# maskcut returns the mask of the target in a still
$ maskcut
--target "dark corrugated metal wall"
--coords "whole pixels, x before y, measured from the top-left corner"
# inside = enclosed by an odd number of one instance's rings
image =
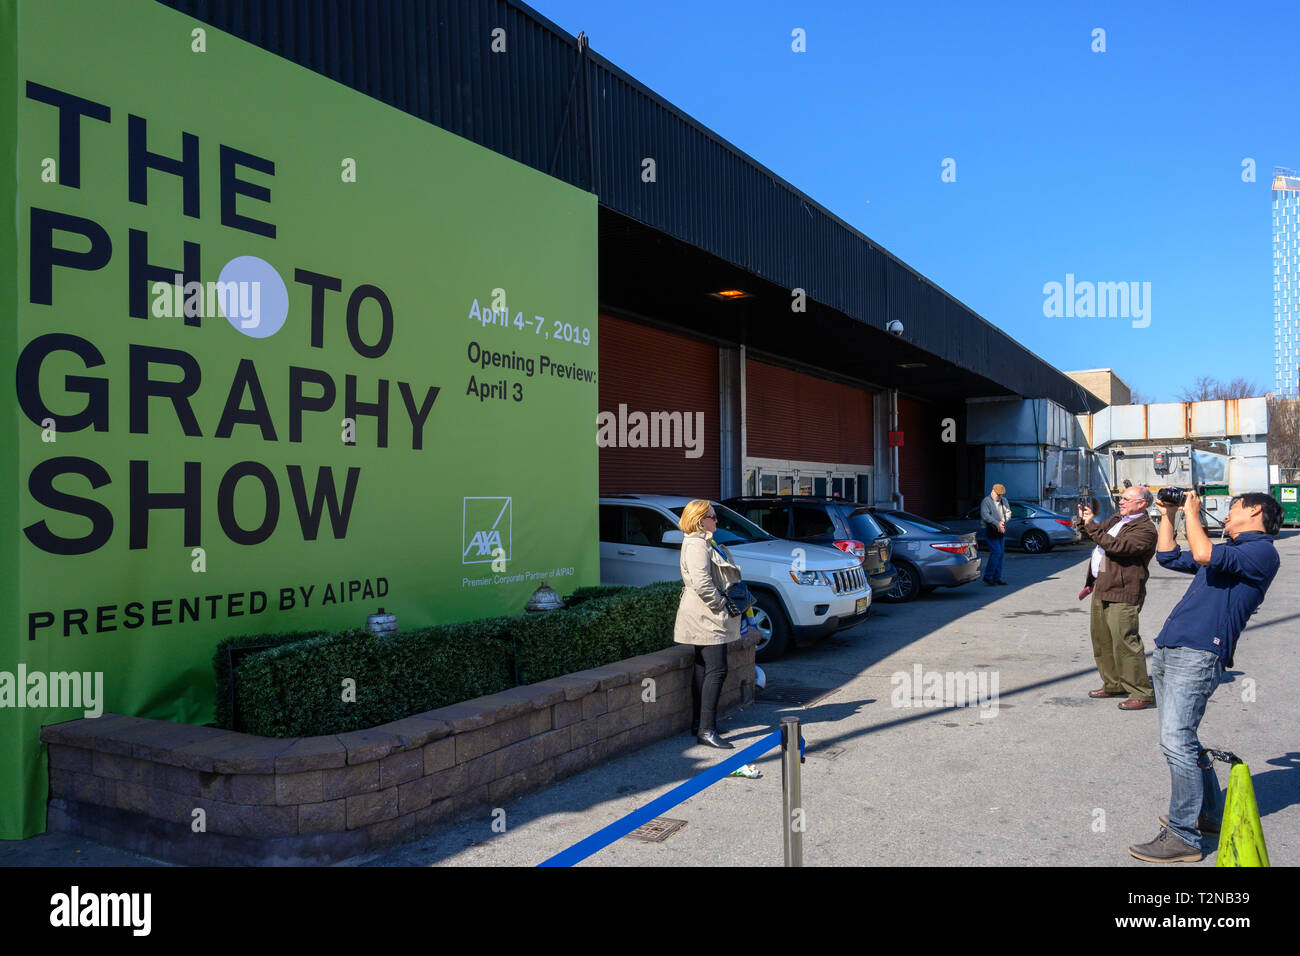
[[[1050,397],[1074,411],[1086,411],[1088,402],[1074,383],[830,213],[590,50],[580,52],[575,40],[529,7],[499,0],[157,0],[450,131],[597,194],[603,204],[787,288],[802,287],[811,298],[881,329],[892,318],[904,322],[906,339],[933,354],[977,372],[1022,395]],[[492,30],[506,30],[506,54],[491,53]],[[644,158],[656,160],[656,183],[641,181]]]
[[[486,147],[583,188],[591,189],[580,59],[572,38],[527,8],[500,0],[157,0],[166,5]],[[493,29],[505,29],[506,54],[492,53]]]

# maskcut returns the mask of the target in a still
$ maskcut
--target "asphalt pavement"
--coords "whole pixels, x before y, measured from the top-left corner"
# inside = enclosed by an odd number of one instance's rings
[[[805,865],[1018,865],[1156,866],[1130,858],[1126,847],[1153,839],[1169,803],[1169,773],[1158,743],[1157,711],[1119,712],[1115,700],[1090,700],[1086,692],[1099,686],[1088,635],[1088,603],[1077,599],[1090,549],[1078,545],[1035,556],[1007,553],[1005,588],[974,584],[934,592],[904,606],[878,603],[865,623],[765,666],[768,686],[752,704],[719,722],[722,733],[740,748],[777,729],[781,716],[798,715],[808,747],[802,779]],[[1249,764],[1272,864],[1300,863],[1300,699],[1291,691],[1300,675],[1300,533],[1288,531],[1277,539],[1283,567],[1243,636],[1232,668],[1209,703],[1201,728],[1202,745],[1234,751]],[[392,866],[530,866],[539,863],[724,759],[727,753],[702,747],[684,733],[431,833],[423,839],[341,865]],[[660,842],[622,838],[582,862],[586,866],[782,866],[781,764],[776,750],[757,761],[760,779],[725,778],[660,816],[685,823]],[[154,861],[62,835],[0,844],[0,865],[147,865]],[[1161,625],[1192,579],[1153,564],[1141,629],[1149,653]],[[1212,867],[1217,845],[1207,840],[1203,862],[1165,867]],[[970,706],[953,706],[952,694],[964,691]],[[1220,786],[1227,784],[1227,766],[1219,765]]]

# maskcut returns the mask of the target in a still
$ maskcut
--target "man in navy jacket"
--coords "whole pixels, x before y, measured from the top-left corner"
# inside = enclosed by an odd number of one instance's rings
[[[1281,563],[1272,540],[1281,527],[1282,506],[1268,494],[1252,493],[1234,497],[1224,524],[1226,543],[1213,547],[1200,520],[1200,499],[1190,490],[1183,505],[1189,552],[1182,551],[1174,541],[1174,519],[1179,506],[1162,501],[1156,559],[1166,568],[1195,575],[1193,582],[1167,619],[1155,643],[1151,672],[1160,719],[1160,742],[1171,773],[1171,797],[1168,816],[1159,818],[1163,828],[1153,841],[1128,848],[1135,858],[1152,862],[1196,862],[1202,857],[1198,832],[1218,832],[1218,789],[1211,759],[1201,749],[1196,733],[1208,700],[1217,687],[1225,667],[1232,666],[1237,641],[1251,614],[1259,607]]]

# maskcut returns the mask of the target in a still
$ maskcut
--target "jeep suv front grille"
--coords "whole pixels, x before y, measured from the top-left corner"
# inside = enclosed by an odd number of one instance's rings
[[[864,589],[867,585],[865,572],[859,566],[851,569],[832,572],[833,589],[835,594],[842,594]]]

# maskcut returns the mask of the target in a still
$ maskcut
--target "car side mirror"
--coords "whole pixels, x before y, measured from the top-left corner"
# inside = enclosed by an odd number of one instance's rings
[[[680,546],[684,540],[684,534],[679,528],[665,531],[660,542],[665,545],[676,545]]]

